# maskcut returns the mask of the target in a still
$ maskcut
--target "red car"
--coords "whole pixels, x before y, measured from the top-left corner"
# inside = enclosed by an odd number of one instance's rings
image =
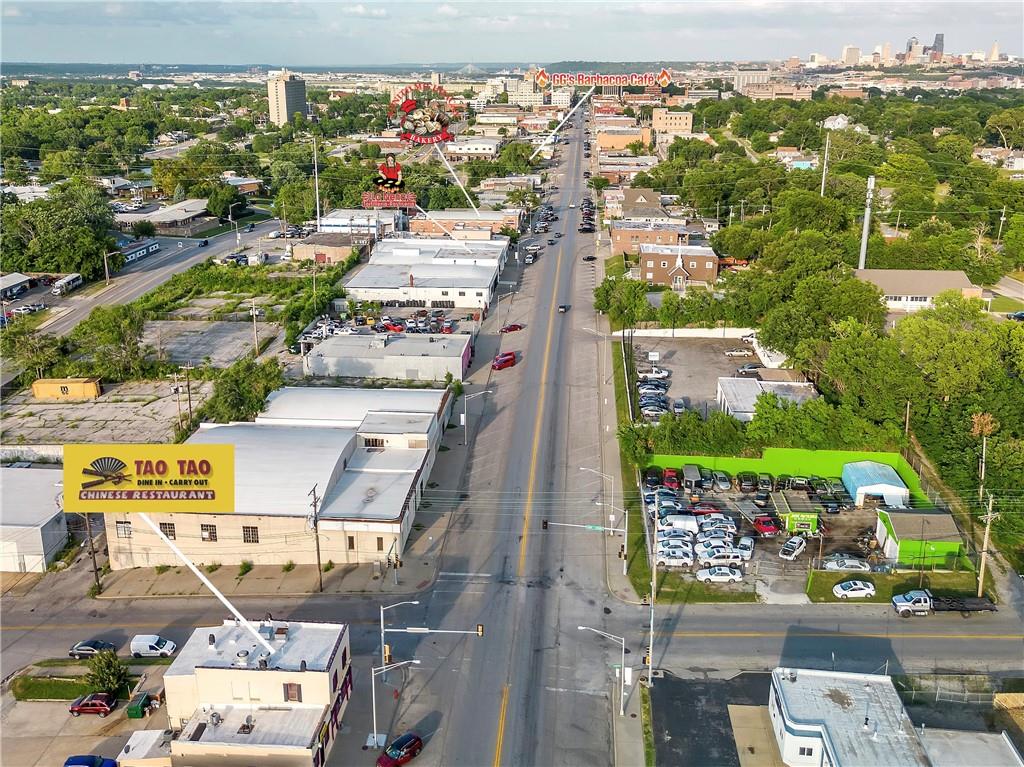
[[[514,352],[504,352],[495,357],[492,363],[492,370],[500,370],[512,367],[516,364],[516,357]]]
[[[678,490],[679,486],[679,479],[677,471],[674,469],[667,468],[664,472],[662,485],[667,489]]]
[[[517,332],[522,330],[524,326],[516,323],[512,323],[505,326],[500,329],[500,333],[504,333]]]
[[[95,714],[103,718],[113,711],[116,705],[116,697],[108,693],[93,693],[88,695],[82,696],[73,701],[69,709],[70,714],[76,717],[82,714]]]
[[[390,332],[400,333],[405,331],[405,326],[395,323],[385,323],[385,328]]]
[[[781,533],[782,529],[777,520],[770,516],[765,515],[756,517],[753,522],[753,526],[756,532],[762,537],[775,537]]]
[[[408,763],[422,751],[423,741],[416,733],[410,732],[402,735],[390,744],[378,758],[376,763],[377,767],[397,767]]]

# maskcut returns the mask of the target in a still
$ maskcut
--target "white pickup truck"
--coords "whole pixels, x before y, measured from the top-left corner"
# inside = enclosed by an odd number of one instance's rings
[[[900,617],[909,617],[913,615],[928,615],[939,612],[960,612],[964,618],[974,612],[997,611],[996,605],[988,598],[968,597],[935,597],[928,589],[921,589],[892,597],[892,604],[895,611]]]

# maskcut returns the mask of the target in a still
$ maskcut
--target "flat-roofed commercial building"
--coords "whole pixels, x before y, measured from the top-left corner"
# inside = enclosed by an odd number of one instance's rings
[[[655,108],[652,113],[652,129],[658,133],[674,133],[687,134],[692,133],[693,123],[693,112],[675,111],[665,108]]]
[[[187,440],[191,444],[234,444],[236,508],[233,514],[181,513],[151,513],[151,518],[190,558],[199,563],[238,564],[245,560],[258,564],[316,563],[316,542],[309,524],[309,492],[316,485],[321,498],[318,515],[321,557],[339,564],[376,562],[403,551],[421,497],[432,469],[443,430],[452,406],[448,390],[373,390],[309,387],[287,387],[272,393],[255,423],[205,424]],[[128,514],[110,514],[107,522],[110,563],[113,569],[177,564],[176,557],[151,530]]]
[[[717,383],[716,401],[723,412],[743,422],[751,422],[754,418],[757,401],[762,394],[771,393],[780,399],[799,405],[817,397],[818,393],[812,384],[808,382],[778,381],[764,381],[756,378],[738,377],[719,377]]]
[[[349,278],[345,285],[346,293],[356,300],[381,302],[388,305],[441,308],[485,309],[490,303],[497,286],[499,272],[496,264],[476,266],[438,264],[434,263],[400,264],[371,263]]]
[[[672,224],[625,221],[613,221],[611,225],[611,243],[613,255],[632,254],[639,253],[641,245],[678,245],[703,244],[706,236],[702,228],[690,227],[684,222]]]
[[[464,209],[448,209],[432,211],[428,214],[420,213],[409,219],[409,229],[411,233],[436,237],[450,236],[461,239],[460,232],[486,230],[493,234],[499,234],[504,227],[516,231],[520,229],[524,216],[524,210],[519,208],[509,208],[500,211]]]
[[[444,150],[446,156],[450,159],[457,162],[473,158],[492,159],[496,158],[504,142],[503,138],[496,137],[492,138],[486,137],[466,137],[447,143]],[[507,129],[509,134],[514,134],[516,130],[513,126]]]
[[[320,233],[366,234],[373,235],[378,239],[403,229],[405,224],[405,215],[400,209],[378,209],[368,210],[360,209],[334,209],[320,218]]]
[[[598,129],[596,140],[598,149],[602,151],[621,151],[626,149],[635,142],[640,142],[645,145],[649,144],[651,139],[651,130],[646,127],[635,126],[637,127],[622,127]]]
[[[62,472],[56,467],[23,467],[0,467],[0,572],[43,572],[68,543],[68,533],[65,516],[59,499],[62,494]]]
[[[275,767],[323,767],[337,739],[353,689],[352,659],[348,624],[267,619],[252,622],[261,636],[273,649],[269,652],[246,627],[231,619],[221,625],[199,627],[193,632],[163,676],[169,725],[181,734],[170,742],[171,767],[222,767],[226,765],[271,764]]]
[[[365,234],[355,234],[328,232],[317,232],[307,237],[292,247],[292,259],[297,261],[310,260],[323,264],[331,265],[344,262],[352,256],[354,251],[361,258],[366,257],[374,240],[373,235]]]
[[[207,199],[202,198],[184,200],[149,212],[129,213],[115,213],[115,222],[121,230],[129,229],[135,222],[146,221],[152,223],[160,233],[187,236],[196,229],[198,221],[202,220],[207,212]],[[210,225],[216,221],[212,219],[208,221]]]
[[[447,334],[363,334],[334,336],[324,339],[303,357],[303,373],[312,377],[380,378],[440,382],[444,382],[448,373],[454,381],[462,381],[469,366],[472,354],[472,336],[467,333]]]

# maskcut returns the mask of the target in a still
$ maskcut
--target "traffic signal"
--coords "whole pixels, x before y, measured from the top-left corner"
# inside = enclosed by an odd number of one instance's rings
[[[643,657],[642,661],[643,665],[650,665],[651,659],[650,653],[646,652]]]
[[[396,557],[395,562],[395,566],[396,568],[400,568],[403,566],[403,562],[400,558]]]
[[[479,637],[483,637],[484,635],[484,624],[477,624],[476,631],[476,632]]]
[[[383,660],[385,665],[390,664],[392,659],[391,646],[386,644],[384,646]]]
[[[548,520],[543,518],[542,523],[542,529],[544,530],[548,530]]]
[[[618,557],[623,560],[626,559],[625,545],[620,545],[620,547]]]

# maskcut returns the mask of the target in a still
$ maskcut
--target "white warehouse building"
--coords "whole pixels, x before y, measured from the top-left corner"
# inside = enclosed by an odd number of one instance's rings
[[[0,572],[45,572],[49,565],[68,542],[68,533],[65,516],[59,502],[62,491],[62,472],[59,467],[26,467],[0,467]]]

